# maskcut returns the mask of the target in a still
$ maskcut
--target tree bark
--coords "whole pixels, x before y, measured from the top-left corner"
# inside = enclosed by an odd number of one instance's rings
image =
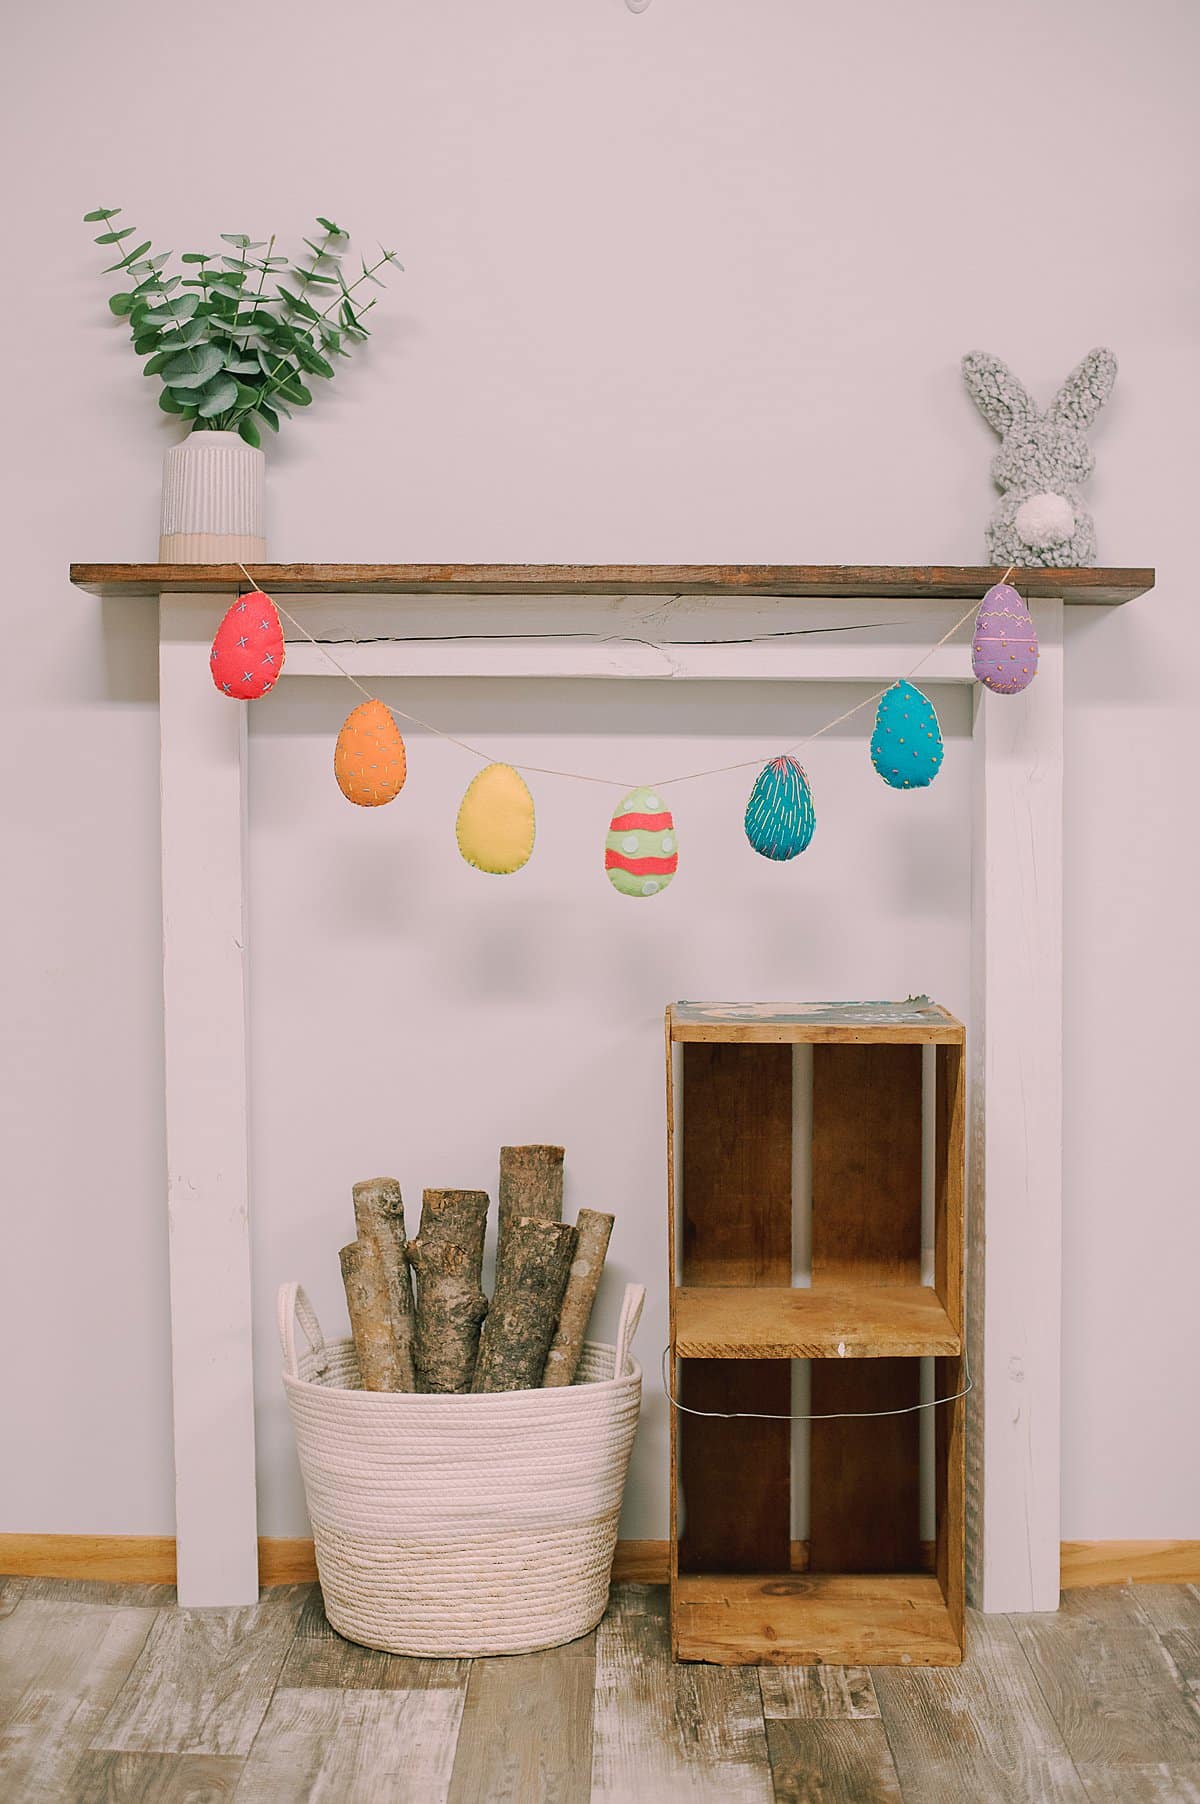
[[[563,1206],[563,1147],[549,1145],[501,1146],[498,1208],[497,1271],[503,1261],[510,1224],[516,1217],[534,1217],[561,1222]]]
[[[489,1207],[487,1192],[427,1189],[423,1193],[419,1240],[427,1245],[435,1241],[454,1243],[464,1248],[470,1256],[476,1283],[481,1279],[483,1254]]]
[[[391,1316],[389,1288],[385,1266],[373,1242],[355,1241],[340,1249],[339,1256],[362,1388],[369,1391],[395,1391],[403,1389],[400,1354],[394,1336]]]
[[[472,1249],[448,1240],[422,1238],[409,1243],[408,1252],[417,1276],[415,1361],[418,1391],[429,1393],[464,1393],[471,1390],[479,1345],[480,1325],[489,1307],[478,1282],[478,1262]]]
[[[510,1221],[496,1277],[492,1306],[482,1338],[472,1388],[476,1393],[540,1388],[549,1345],[555,1332],[577,1240],[574,1227],[541,1218],[515,1216]]]
[[[576,1222],[577,1246],[561,1308],[558,1326],[547,1357],[542,1382],[543,1389],[570,1385],[576,1373],[588,1324],[601,1275],[615,1219],[612,1215],[581,1208]]]
[[[408,1259],[404,1208],[400,1186],[395,1179],[383,1177],[353,1185],[354,1210],[359,1241],[373,1246],[382,1262],[388,1286],[389,1317],[397,1353],[399,1383],[394,1388],[411,1391],[417,1388],[413,1349],[415,1332],[413,1291]]]

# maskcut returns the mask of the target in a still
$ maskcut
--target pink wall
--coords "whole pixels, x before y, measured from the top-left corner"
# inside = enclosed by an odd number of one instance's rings
[[[201,13],[120,0],[105,8],[11,8],[3,27],[9,262],[5,380],[9,683],[4,1081],[7,1259],[0,1264],[0,1318],[21,1377],[4,1399],[0,1529],[165,1532],[171,1519],[160,1063],[154,620],[146,604],[100,606],[66,586],[68,558],[139,557],[153,551],[158,464],[170,431],[103,304],[108,288],[78,214],[108,203],[178,250],[231,228],[298,235],[319,210],[399,245],[403,261],[368,352],[282,441],[270,469],[271,547],[284,558],[973,562],[981,555],[992,443],[959,386],[957,356],[976,343],[999,351],[1042,393],[1093,343],[1111,343],[1122,362],[1117,394],[1097,429],[1093,500],[1104,561],[1158,565],[1156,595],[1119,613],[1073,611],[1068,638],[1065,1534],[1070,1537],[1200,1536],[1200,1450],[1179,1427],[1178,1378],[1200,1364],[1194,1285],[1200,1245],[1192,1146],[1198,970],[1193,784],[1196,714],[1188,679],[1197,358],[1194,77],[1199,14],[1169,0],[1017,0],[1002,12],[938,0],[803,7],[786,0],[657,0],[638,18],[618,0],[448,0],[422,6],[210,5]],[[415,940],[448,914],[471,962],[419,996],[460,995],[465,1029],[474,974],[491,1034],[508,1020],[535,1050],[534,1087],[560,992],[598,1003],[605,971],[637,971],[655,1006],[681,985],[793,985],[811,993],[865,992],[917,970],[953,989],[965,923],[965,806],[949,758],[931,842],[943,892],[906,873],[847,739],[829,753],[836,814],[811,916],[786,910],[718,857],[732,798],[711,790],[690,833],[707,887],[678,881],[651,922],[591,914],[562,797],[561,864],[548,856],[534,913],[439,870],[434,836],[413,883],[398,860],[393,914],[324,920],[348,828],[314,787],[336,704],[300,686],[256,741],[253,867],[278,937],[260,965],[259,1091],[260,1287],[295,1271],[329,1292],[345,1201],[328,1190],[386,1152],[386,1116],[353,1143],[344,1109],[314,1154],[308,1109],[289,1108],[288,988],[310,970],[314,1045],[383,974],[399,1032],[427,1033],[401,981]],[[634,1109],[631,1144],[650,1159],[656,1098],[627,1088],[642,1042],[614,1013],[578,1071],[573,1132],[595,1150],[597,1120]],[[759,697],[668,703],[653,722],[642,697],[605,698],[626,734],[669,739],[681,766],[712,739],[760,742]],[[437,719],[490,718],[499,743],[535,733],[549,763],[583,755],[573,699],[445,688]],[[264,1529],[292,1529],[297,1498],[263,1335]],[[517,1085],[506,1074],[490,1119],[475,1070],[468,1165],[517,1128]],[[649,1415],[628,1532],[659,1530],[661,1415]],[[542,959],[523,998],[494,994],[495,949],[535,933]],[[437,750],[415,849],[438,833],[461,776]],[[411,1189],[433,1178],[439,1148],[412,1141],[390,1157]],[[630,1247],[661,1308],[662,1272],[631,1216]],[[863,896],[860,849],[873,832],[877,892]],[[597,1185],[615,1169],[588,1151]]]

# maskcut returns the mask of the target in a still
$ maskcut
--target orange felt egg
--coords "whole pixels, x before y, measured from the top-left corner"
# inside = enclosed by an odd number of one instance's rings
[[[273,687],[283,669],[285,653],[283,634],[278,613],[269,597],[257,591],[240,597],[227,611],[213,639],[209,665],[214,683],[224,695],[243,700],[258,699]]]
[[[371,699],[357,706],[347,717],[338,735],[334,757],[335,778],[344,796],[351,802],[364,807],[380,806],[394,800],[406,780],[406,754],[404,742],[392,713],[382,701]]]

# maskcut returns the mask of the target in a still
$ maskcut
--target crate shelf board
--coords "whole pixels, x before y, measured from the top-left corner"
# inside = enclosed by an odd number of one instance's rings
[[[962,1338],[935,1289],[917,1285],[831,1284],[805,1288],[680,1287],[674,1294],[674,1351],[682,1358],[737,1359],[881,1358],[956,1355],[962,1352]]]
[[[278,595],[386,594],[535,595],[752,595],[811,598],[978,599],[1006,573],[1000,567],[928,566],[606,565],[258,563],[251,566],[256,583]],[[71,583],[96,595],[157,596],[163,593],[218,593],[245,586],[241,569],[235,564],[80,563],[70,565]],[[1130,601],[1154,587],[1155,570],[1139,568],[1021,569],[1016,578],[1026,598],[1052,597],[1071,602],[1113,605]]]
[[[670,1039],[675,1043],[716,1042],[750,1044],[960,1044],[966,1035],[963,1024],[941,1006],[923,997],[897,1001],[806,1003],[772,1002],[767,1003],[675,1002],[667,1010]]]
[[[680,1575],[675,1582],[673,1628],[675,1656],[678,1660],[734,1664],[958,1665],[962,1658],[961,1643],[936,1577],[921,1573],[905,1574]]]

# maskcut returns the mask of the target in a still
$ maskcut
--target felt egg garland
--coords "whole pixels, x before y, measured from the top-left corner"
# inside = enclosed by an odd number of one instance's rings
[[[673,816],[653,789],[643,787],[632,790],[623,798],[611,820],[605,844],[605,867],[609,880],[622,895],[647,898],[661,892],[672,880],[678,865],[677,844]]]
[[[210,666],[214,684],[222,694],[241,700],[259,699],[273,687],[283,669],[285,654],[282,626],[273,602],[263,593],[256,591],[238,598],[227,611],[214,636],[210,657]]]
[[[490,874],[510,874],[522,868],[532,853],[535,835],[535,815],[532,795],[518,772],[510,764],[491,763],[476,775],[465,793],[457,816],[457,840],[461,855],[467,863]]]
[[[1038,645],[1035,628],[1025,602],[1014,588],[1003,582],[993,585],[985,594],[976,619],[972,648],[972,664],[975,677],[989,689],[998,694],[1017,694],[1032,682],[1038,668]]]
[[[364,807],[380,806],[392,801],[399,793],[406,779],[406,754],[404,742],[391,711],[381,700],[370,699],[357,706],[347,717],[339,733],[334,754],[334,768],[336,780],[344,796],[351,802]]]
[[[463,861],[494,875],[520,871],[533,853],[535,834],[534,798],[515,766],[496,761],[479,770],[463,794],[455,830]],[[344,796],[356,806],[379,807],[395,799],[407,781],[406,747],[393,710],[367,692],[301,624],[287,616],[293,627],[366,697],[343,721],[334,750],[334,776]],[[235,700],[255,700],[271,691],[283,670],[286,650],[279,611],[268,594],[256,589],[239,596],[224,615],[211,643],[210,668],[216,689]],[[626,793],[608,825],[604,869],[615,890],[631,897],[655,896],[673,880],[679,864],[673,816],[653,787],[638,787]],[[925,788],[935,779],[945,758],[937,712],[928,697],[907,678],[898,679],[878,697],[871,746],[872,764],[884,783],[895,789]],[[772,862],[790,862],[808,848],[816,831],[815,807],[809,778],[795,757],[786,752],[770,759],[759,769],[744,812],[744,831],[753,851]],[[1038,671],[1038,641],[1032,618],[1022,595],[1006,581],[1012,569],[984,595],[975,617],[972,662],[975,679],[996,693],[1010,695],[1025,689]],[[971,619],[968,611],[914,666],[913,675]],[[870,697],[819,729],[823,733],[877,698]],[[544,774],[594,782],[605,779],[552,769]],[[732,766],[692,772],[680,781],[718,775]],[[454,736],[419,719],[418,724],[448,740]]]
[[[870,747],[872,764],[884,782],[896,789],[925,788],[934,780],[943,763],[944,747],[939,724],[934,706],[922,692],[907,680],[900,680],[886,691],[879,701]]]
[[[789,755],[780,755],[768,761],[755,781],[746,808],[744,822],[746,836],[755,852],[772,861],[788,861],[803,852],[812,841],[816,823],[814,803],[807,775],[797,760]]]

